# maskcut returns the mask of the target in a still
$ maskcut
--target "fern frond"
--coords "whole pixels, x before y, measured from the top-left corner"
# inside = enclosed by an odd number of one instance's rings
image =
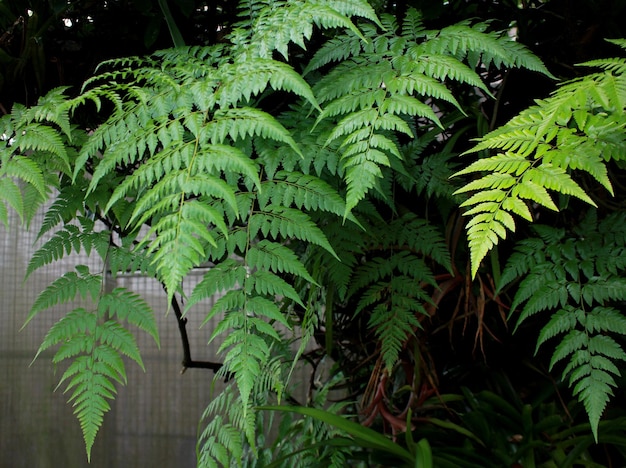
[[[550,360],[550,370],[562,361],[567,362],[561,375],[568,379],[574,395],[584,406],[590,421],[593,434],[596,439],[600,419],[616,385],[615,378],[620,372],[619,362],[626,360],[626,353],[611,335],[626,336],[626,317],[613,306],[626,299],[626,284],[622,277],[626,265],[618,268],[615,262],[611,273],[603,268],[608,258],[625,245],[624,226],[618,223],[624,214],[614,214],[598,223],[596,211],[590,210],[580,225],[571,229],[578,236],[575,240],[563,229],[538,225],[534,227],[541,239],[526,239],[517,246],[502,275],[504,285],[517,276],[523,277],[514,298],[511,310],[525,303],[517,322],[517,327],[531,315],[543,311],[553,311],[550,319],[539,333],[535,352],[548,341],[560,336]],[[597,275],[595,265],[599,265],[604,274]]]
[[[202,300],[209,298],[220,292],[230,290],[238,286],[243,285],[247,273],[245,268],[233,259],[227,259],[208,270],[204,275],[201,281],[197,284],[192,293],[187,304],[186,311]]]
[[[15,155],[9,160],[3,163],[0,175],[8,177],[13,177],[21,179],[35,188],[40,195],[45,198],[48,194],[48,188],[42,171],[42,167],[32,159],[25,156],[21,156]]]
[[[134,336],[127,330],[114,320],[110,320],[98,325],[95,331],[95,340],[99,342],[105,348],[110,348],[118,353],[126,356],[135,361],[145,372],[145,368],[137,345]],[[125,377],[125,373],[123,367],[115,367],[121,377]]]
[[[148,252],[153,253],[152,262],[155,266],[158,275],[164,284],[168,293],[168,303],[179,288],[181,280],[190,272],[193,267],[202,264],[207,258],[207,245],[216,245],[214,237],[207,226],[211,223],[215,223],[222,228],[222,232],[227,232],[221,217],[217,217],[217,213],[205,204],[194,199],[181,205],[179,211],[161,217],[158,222],[154,224],[144,238],[143,243],[150,243]],[[155,233],[155,239],[151,239]]]
[[[38,239],[61,223],[66,223],[70,221],[83,206],[84,192],[80,185],[68,185],[62,186],[56,198],[50,207],[46,210],[40,230],[37,236]]]
[[[345,202],[333,187],[323,180],[317,177],[300,173],[295,171],[278,171],[272,181],[265,182],[258,198],[262,206],[266,204],[265,199],[275,205],[290,206],[294,205],[300,209],[304,208],[308,210],[320,210],[329,212],[342,217],[345,211]]]
[[[83,308],[77,308],[68,313],[52,326],[46,335],[35,356],[34,361],[40,353],[55,345],[62,343],[72,337],[80,337],[94,334],[97,324],[97,318],[96,314]],[[75,355],[80,352],[91,351],[88,347],[80,346],[76,352],[71,352],[63,351],[70,357]],[[91,347],[91,342],[87,343]],[[82,343],[78,341],[79,346]]]
[[[391,370],[396,363],[400,352],[408,336],[412,336],[419,323],[412,310],[401,306],[392,304],[390,308],[380,305],[373,309],[368,325],[374,329],[382,347],[381,353],[386,369]]]
[[[258,270],[249,276],[245,284],[247,289],[247,293],[249,294],[253,291],[260,295],[274,297],[285,297],[290,299],[303,307],[305,307],[297,291],[288,283],[283,279],[276,275],[268,271]],[[281,314],[280,321],[284,321]]]
[[[20,188],[11,178],[3,177],[0,180],[0,220],[8,230],[9,222],[7,204],[19,215],[22,220],[24,219],[24,201]]]
[[[294,238],[309,242],[318,245],[334,255],[336,255],[326,237],[317,225],[313,222],[309,216],[301,211],[283,206],[277,205],[269,205],[261,212],[257,212],[252,215],[249,220],[249,231],[252,238],[260,232],[266,237],[271,237],[278,240],[281,237]]]
[[[478,183],[471,182],[458,192],[490,189],[497,178],[493,175],[508,174],[514,175],[518,178],[510,189],[517,197],[529,199],[551,209],[556,209],[556,205],[548,197],[545,190],[554,190],[568,196],[574,196],[593,206],[595,202],[576,182],[571,174],[572,170],[584,171],[613,194],[606,166],[608,160],[621,160],[624,156],[624,138],[622,129],[618,131],[616,125],[622,128],[626,124],[623,111],[626,100],[626,87],[617,85],[624,75],[619,59],[610,59],[595,64],[605,68],[605,72],[593,74],[563,84],[548,99],[542,100],[510,120],[507,124],[483,137],[471,152],[487,149],[497,149],[503,153],[493,157],[478,160],[455,175],[486,171],[490,173]],[[467,230],[472,229],[472,274],[476,274],[480,262],[501,236],[501,226],[480,221],[474,221]],[[515,213],[530,220],[526,209],[518,209]],[[469,214],[476,217],[484,216],[483,210],[478,209]],[[517,51],[518,46],[513,43],[506,43],[509,49]],[[529,63],[529,67],[542,68],[537,64]],[[518,60],[525,60],[523,52]],[[476,233],[479,224],[480,234]]]
[[[316,284],[315,280],[311,276],[301,261],[291,249],[284,245],[267,240],[263,240],[249,249],[246,256],[246,264],[253,268],[269,270],[273,272],[283,272],[296,275],[311,283]]]
[[[88,267],[81,265],[76,265],[77,272],[68,272],[56,280],[40,293],[33,305],[25,322],[24,326],[30,322],[38,313],[55,305],[65,303],[74,300],[78,294],[85,300],[89,295],[94,302],[99,295],[101,286],[101,276],[89,273]]]
[[[110,406],[107,400],[114,399],[115,389],[110,383],[111,375],[110,363],[92,359],[89,355],[77,358],[64,374],[61,382],[73,376],[66,390],[74,389],[68,401],[74,405],[74,413],[79,420],[85,443],[88,461],[90,461],[92,447],[96,436],[103,421],[104,414],[110,410]],[[103,359],[104,353],[98,353],[99,359]]]
[[[158,327],[155,319],[154,312],[148,303],[138,294],[123,288],[118,287],[100,297],[98,304],[98,312],[101,317],[107,314],[111,318],[115,317],[119,321],[125,321],[150,335],[158,346],[160,345]],[[129,346],[127,349],[136,349]],[[139,364],[140,360],[135,359]],[[137,357],[139,357],[137,350]]]
[[[224,77],[221,85],[215,97],[217,103],[223,108],[234,106],[241,102],[249,102],[251,98],[260,94],[270,85],[273,90],[291,92],[306,99],[313,107],[319,109],[319,106],[310,87],[299,74],[294,71],[292,67],[284,63],[264,58],[251,59],[232,64],[232,68],[224,65],[220,70]],[[270,36],[276,39],[276,35]]]
[[[35,357],[45,350],[57,344],[61,344],[53,358],[53,363],[72,358],[74,359],[60,379],[57,388],[67,381],[65,393],[72,391],[69,401],[74,405],[74,412],[80,423],[83,434],[88,459],[90,459],[92,446],[103,420],[104,413],[108,412],[110,407],[107,401],[114,398],[116,391],[113,381],[124,384],[126,380],[126,373],[122,355],[130,357],[143,369],[143,363],[134,336],[115,320],[99,321],[108,307],[99,305],[97,312],[79,308],[72,310],[50,328]],[[148,327],[145,323],[144,312],[149,307],[134,300],[133,306],[139,305],[142,310],[128,311],[126,318],[131,322],[152,333],[156,333],[156,325],[153,320]],[[121,290],[115,290],[111,296],[111,302],[120,297]],[[136,297],[130,292],[127,297]]]
[[[95,248],[103,259],[109,246],[109,241],[110,233],[103,231],[98,232],[93,230],[93,222],[91,222],[91,229],[82,229],[76,225],[68,224],[62,229],[58,231],[35,252],[31,258],[27,267],[25,277],[27,278],[36,270],[55,261],[60,259],[73,252],[79,252],[84,251],[86,255],[90,255],[91,250]]]

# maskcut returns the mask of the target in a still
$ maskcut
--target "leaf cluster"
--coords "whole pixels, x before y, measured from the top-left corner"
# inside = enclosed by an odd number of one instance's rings
[[[557,211],[558,207],[548,191],[553,191],[567,197],[575,197],[593,206],[597,205],[585,188],[581,188],[579,174],[586,173],[613,195],[613,188],[608,175],[607,163],[624,161],[626,142],[623,129],[626,124],[626,69],[621,58],[589,61],[584,65],[603,69],[563,84],[549,97],[538,101],[535,105],[523,111],[503,126],[482,137],[471,151],[496,150],[498,154],[479,159],[460,171],[455,175],[480,174],[478,178],[465,184],[457,193],[474,193],[461,205],[469,209],[464,213],[471,218],[467,224],[467,231],[471,253],[472,274],[476,275],[482,260],[498,242],[506,237],[507,231],[515,231],[514,214],[532,223],[537,206]],[[623,40],[615,42],[624,48]]]
[[[626,282],[624,278],[626,238],[624,229],[625,213],[615,213],[598,222],[595,211],[590,210],[582,223],[570,231],[542,225],[534,226],[538,236],[520,241],[503,272],[500,288],[514,280],[521,279],[511,307],[512,311],[520,310],[517,327],[539,312],[550,313],[550,318],[539,332],[536,349],[558,337],[550,363],[550,370],[559,363],[566,362],[561,374],[573,389],[573,394],[584,406],[588,414],[594,436],[597,441],[600,418],[610,400],[626,356],[620,342],[626,334],[626,319],[619,306],[626,297]]]

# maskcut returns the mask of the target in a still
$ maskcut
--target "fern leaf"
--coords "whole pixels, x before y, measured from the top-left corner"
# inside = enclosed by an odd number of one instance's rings
[[[240,101],[249,102],[251,98],[263,92],[268,85],[275,90],[292,92],[304,98],[315,108],[320,109],[313,93],[310,87],[299,74],[294,71],[292,67],[284,63],[273,60],[260,58],[234,63],[232,70],[228,67],[222,67],[223,74],[228,77],[220,87],[216,97],[217,102],[223,108],[235,105]]]
[[[45,211],[43,222],[37,237],[38,240],[45,234],[62,222],[66,223],[75,216],[78,211],[83,207],[84,193],[81,185],[64,185],[60,190],[55,200],[49,208]]]
[[[25,276],[27,278],[36,270],[55,261],[60,259],[73,252],[79,252],[84,251],[86,255],[90,255],[92,248],[96,248],[103,258],[106,251],[109,245],[109,239],[110,233],[104,231],[98,232],[94,232],[88,229],[84,231],[76,225],[66,224],[63,229],[58,231],[35,252],[31,258],[28,265]]]
[[[84,336],[86,334],[94,335],[95,331],[97,318],[95,313],[88,311],[83,308],[77,308],[68,313],[51,327],[39,348],[33,361],[35,360],[40,353],[53,346],[68,340],[68,337]],[[90,348],[85,348],[81,346],[78,351],[90,351]],[[73,356],[78,353],[69,352],[69,356]]]
[[[7,203],[19,215],[22,220],[24,219],[24,203],[22,194],[19,188],[14,181],[7,177],[2,177],[0,180],[0,220],[8,230],[9,221],[8,216]]]
[[[342,217],[345,211],[345,202],[333,187],[331,187],[328,183],[317,177],[300,173],[295,171],[279,171],[274,177],[274,181],[263,184],[271,187],[264,188],[258,197],[260,203],[265,206],[265,200],[269,198],[271,204],[286,206],[294,205],[298,208],[304,208],[308,210],[321,210],[330,212]]]
[[[482,90],[489,96],[493,97],[488,89],[481,79],[479,75],[466,65],[454,57],[447,55],[441,55],[425,54],[418,57],[419,66],[416,71],[437,79],[443,82],[448,78],[476,87]]]
[[[262,362],[267,362],[269,355],[269,348],[265,341],[261,336],[250,333],[246,328],[232,331],[217,352],[221,352],[227,348],[230,347],[224,358],[224,366],[235,375],[235,379],[240,395],[245,417],[253,388],[256,380],[260,374]]]
[[[251,246],[246,255],[246,264],[253,268],[268,270],[274,272],[282,272],[296,275],[313,284],[317,284],[303,265],[301,261],[291,249],[281,244],[267,240],[261,240],[258,244]]]
[[[181,280],[189,273],[193,267],[199,265],[207,259],[207,245],[216,245],[216,241],[208,226],[212,223],[216,224],[224,234],[228,231],[219,213],[208,205],[197,200],[190,200],[178,206],[178,210],[161,217],[158,222],[153,225],[142,241],[143,245],[150,243],[147,253],[154,253],[152,261],[156,268],[159,277],[163,282],[168,292],[168,302],[170,302],[175,291],[179,288]],[[180,203],[180,196],[173,195],[177,198],[173,203]],[[151,242],[151,235],[156,234],[155,238]],[[169,200],[164,201],[169,204]]]
[[[45,198],[48,194],[48,188],[41,167],[33,160],[24,156],[13,156],[9,161],[3,164],[2,169],[2,175],[5,176],[18,178],[26,182],[35,188],[40,195]]]
[[[203,300],[211,297],[217,293],[230,290],[238,286],[243,285],[247,273],[245,268],[233,259],[228,259],[210,268],[205,274],[202,279],[195,287],[189,299],[188,304],[185,310],[187,311],[194,305]]]
[[[257,270],[251,275],[247,279],[245,284],[247,289],[246,291],[248,295],[253,291],[264,296],[268,295],[273,297],[276,296],[283,296],[290,299],[304,308],[304,305],[296,290],[287,282],[278,276],[270,272],[262,270]],[[284,321],[281,314],[281,322]]]
[[[536,353],[541,345],[549,339],[575,328],[577,324],[577,318],[574,311],[570,306],[563,309],[560,309],[552,315],[550,320],[541,330],[538,337],[535,351]]]
[[[523,179],[531,181],[542,187],[560,192],[566,195],[572,195],[586,202],[592,206],[596,206],[595,202],[591,199],[583,189],[561,168],[547,164],[543,164],[540,166],[534,167],[525,172]]]
[[[43,291],[39,295],[35,301],[23,326],[29,323],[38,313],[55,305],[71,301],[79,294],[83,299],[89,295],[94,302],[99,295],[102,281],[100,276],[90,274],[88,268],[77,264],[76,268],[77,272],[68,272],[56,280]]]
[[[109,382],[106,375],[99,373],[103,368],[103,362],[94,362],[86,355],[76,360],[64,375],[64,378],[69,378],[70,372],[75,375],[68,387],[74,390],[69,400],[74,405],[74,413],[79,420],[85,443],[88,461],[91,457],[91,450],[96,436],[103,421],[104,414],[110,410],[110,406],[106,399],[114,399],[114,391]],[[81,365],[75,368],[76,363]]]
[[[115,288],[110,292],[100,297],[98,304],[98,312],[102,317],[108,312],[109,317],[115,317],[120,321],[126,321],[131,324],[150,335],[158,346],[160,341],[159,336],[158,327],[155,319],[154,312],[147,302],[139,295],[124,288]],[[135,349],[131,347],[127,349]]]
[[[254,213],[249,220],[249,230],[252,237],[256,236],[260,231],[264,236],[270,236],[276,240],[280,237],[291,238],[296,238],[301,240],[310,242],[323,248],[332,254],[336,256],[332,247],[326,238],[324,234],[311,219],[308,215],[298,210],[278,205],[268,205],[263,212]]]
[[[622,335],[626,335],[626,318],[617,310],[611,307],[606,307],[596,306],[591,311],[586,314],[583,325],[589,333],[600,332],[609,332]]]
[[[145,371],[145,368],[140,353],[133,335],[115,320],[108,320],[96,328],[95,333],[95,339],[103,345],[129,357],[134,361]],[[121,376],[126,375],[122,367],[116,369]]]

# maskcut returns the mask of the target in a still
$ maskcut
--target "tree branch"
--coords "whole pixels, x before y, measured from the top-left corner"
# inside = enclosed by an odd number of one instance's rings
[[[174,296],[171,303],[178,324],[183,350],[183,357],[181,374],[185,372],[188,368],[198,368],[209,369],[216,373],[220,370],[223,364],[209,361],[196,361],[192,359],[191,354],[188,336],[186,329],[187,319],[183,315],[180,306],[176,297]]]

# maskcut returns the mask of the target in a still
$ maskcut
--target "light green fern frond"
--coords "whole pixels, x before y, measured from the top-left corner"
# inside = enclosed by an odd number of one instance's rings
[[[42,267],[60,259],[73,252],[77,253],[83,251],[86,255],[90,255],[92,249],[96,249],[103,259],[109,246],[110,233],[106,231],[95,231],[93,221],[87,220],[87,226],[81,227],[71,224],[65,225],[63,229],[59,230],[34,253],[29,262],[26,272],[26,278],[31,275],[34,271]]]
[[[483,137],[471,152],[489,149],[501,151],[498,155],[476,161],[455,175],[487,172],[482,177],[467,184],[455,193],[478,192],[461,205],[470,208],[465,214],[472,217],[467,226],[471,252],[472,274],[476,274],[482,260],[507,232],[515,230],[514,214],[532,222],[533,217],[529,204],[534,203],[553,210],[557,209],[547,190],[570,196],[574,196],[594,206],[594,202],[575,180],[576,170],[587,173],[611,193],[613,192],[606,165],[607,161],[623,159],[626,155],[626,139],[622,130],[626,124],[624,109],[626,101],[626,87],[616,84],[624,81],[623,69],[618,66],[620,59],[609,59],[603,65],[605,72],[592,74],[562,85],[548,98],[521,113],[505,125]]]
[[[77,308],[68,313],[52,326],[38,350],[35,359],[44,351],[59,344],[58,349],[52,359],[55,364],[65,360],[72,360],[56,388],[67,382],[65,392],[72,391],[69,400],[80,423],[84,438],[88,460],[96,436],[103,421],[103,416],[110,408],[108,401],[113,399],[116,392],[115,383],[126,384],[125,366],[122,357],[126,356],[134,361],[143,369],[144,365],[135,338],[120,322],[125,321],[150,334],[158,344],[158,332],[152,310],[140,296],[120,288],[101,296],[102,280],[100,276],[90,274],[87,267],[77,267],[78,274],[71,272],[53,282],[38,298],[32,308],[27,321],[43,310],[58,304],[72,300],[76,295],[89,296],[97,305],[96,310]]]

